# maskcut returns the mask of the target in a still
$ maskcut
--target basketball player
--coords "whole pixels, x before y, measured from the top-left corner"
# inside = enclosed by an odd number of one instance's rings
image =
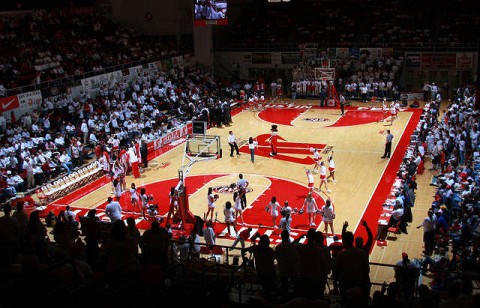
[[[326,172],[327,174],[327,169],[323,161],[321,161],[320,164],[320,179],[319,190],[320,192],[324,183],[325,185],[325,187],[328,193],[332,192],[328,188],[327,181],[326,176],[327,178]]]
[[[331,177],[333,183],[336,183],[335,176],[335,164],[333,158],[333,154],[334,152],[332,150],[332,154],[328,157],[329,167],[328,166],[329,176],[327,178],[327,183]]]

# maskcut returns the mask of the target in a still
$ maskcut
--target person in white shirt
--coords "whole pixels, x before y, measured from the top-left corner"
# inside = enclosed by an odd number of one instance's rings
[[[73,164],[70,157],[65,150],[64,150],[60,156],[59,159],[63,168],[65,168],[68,174],[71,174],[73,168]]]
[[[228,143],[230,147],[230,157],[234,157],[234,151],[236,151],[236,154],[239,155],[240,155],[239,149],[237,144],[237,140],[234,134],[233,135],[233,131],[229,131],[228,139]]]
[[[122,219],[122,210],[121,206],[119,202],[115,201],[110,197],[108,197],[107,201],[107,205],[105,211],[106,215],[110,218],[111,222],[114,222]]]
[[[236,234],[237,233],[235,221],[235,211],[233,207],[232,208],[232,204],[229,200],[225,203],[225,207],[223,211],[225,218],[225,222],[227,226],[227,233],[231,236],[235,236]],[[232,234],[230,231],[230,226],[232,226],[235,233],[235,234]]]
[[[213,225],[212,220],[207,220],[206,223],[206,228],[204,231],[204,239],[206,244],[212,249],[215,244],[216,238],[216,236],[212,226]]]
[[[249,141],[248,143],[251,159],[252,163],[254,163],[255,157],[255,150],[258,146],[258,142],[257,141],[252,138],[254,137],[249,137]]]
[[[83,143],[86,144],[87,144],[88,139],[89,135],[89,128],[87,123],[85,119],[83,119],[80,128],[81,131],[83,136]]]
[[[98,140],[94,132],[93,132],[89,134],[89,143],[94,145],[98,143]]]
[[[273,196],[269,204],[267,204],[266,209],[267,212],[270,212],[272,218],[273,228],[277,228],[277,219],[279,212],[280,205],[276,198],[276,196]]]
[[[54,141],[55,144],[58,148],[63,147],[64,147],[65,143],[65,138],[64,140],[63,134],[62,136],[59,132],[57,135],[57,136]]]

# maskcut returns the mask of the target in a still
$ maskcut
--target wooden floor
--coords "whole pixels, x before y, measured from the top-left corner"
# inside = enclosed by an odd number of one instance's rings
[[[400,112],[398,120],[391,126],[385,127],[383,122],[341,127],[326,127],[338,120],[341,112],[337,109],[305,109],[306,111],[293,121],[291,126],[278,125],[278,133],[288,141],[302,143],[321,143],[334,148],[337,184],[328,183],[332,193],[328,194],[334,201],[336,213],[335,228],[336,233],[340,233],[343,222],[348,220],[351,232],[355,230],[389,160],[379,158],[383,155],[385,136],[382,131],[389,128],[394,136],[392,150],[395,148],[411,116],[410,112]],[[252,200],[264,191],[269,184],[265,176],[275,176],[306,185],[305,165],[293,163],[267,157],[256,157],[254,165],[247,154],[236,157],[229,157],[229,147],[227,143],[228,130],[232,130],[237,137],[244,141],[250,136],[269,134],[272,123],[262,120],[256,112],[245,110],[233,117],[233,124],[229,127],[208,129],[208,134],[221,136],[223,155],[220,159],[194,163],[187,176],[217,173],[229,175],[215,179],[215,185],[235,183],[239,173],[243,174],[255,188]],[[407,252],[411,258],[422,258],[423,244],[422,240],[423,230],[414,228],[421,223],[433,199],[434,189],[429,185],[432,171],[428,170],[431,165],[428,161],[425,173],[418,177],[417,201],[413,210],[413,222],[408,229],[409,234],[398,235],[397,241],[388,241],[388,247],[375,247],[370,257],[371,262],[394,264],[401,259],[402,252]],[[143,172],[141,178],[135,180],[137,187],[163,179],[177,178],[178,171],[182,166],[184,146],[181,145],[151,161],[148,169]],[[93,208],[104,202],[111,193],[111,189],[108,185],[75,202],[71,207],[84,207]],[[196,215],[202,216],[206,209],[205,200],[207,185],[190,197],[190,210]],[[393,269],[384,267],[371,266],[371,281],[379,283],[393,281]],[[295,104],[299,105],[318,104],[318,101],[296,100]],[[306,117],[328,119],[324,122],[305,122]],[[127,179],[127,188],[134,180],[130,175]],[[381,107],[380,103],[368,103],[368,106]],[[365,106],[360,103],[352,103],[352,105]],[[319,184],[317,174],[315,186]],[[323,224],[317,228],[323,231]],[[219,199],[219,205],[225,200]],[[371,226],[375,231],[377,226]]]

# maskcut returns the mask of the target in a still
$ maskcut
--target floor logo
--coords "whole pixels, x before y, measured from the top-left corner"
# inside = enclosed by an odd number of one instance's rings
[[[328,122],[331,120],[328,118],[306,118],[303,120],[310,122]]]
[[[229,194],[233,194],[236,190],[237,192],[237,188],[235,183],[233,183],[229,185],[224,185],[213,187],[213,192],[216,193]],[[249,193],[253,191],[253,189],[249,187],[247,187],[246,190],[247,193]]]

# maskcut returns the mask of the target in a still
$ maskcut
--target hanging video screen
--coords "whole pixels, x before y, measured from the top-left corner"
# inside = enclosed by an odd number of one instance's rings
[[[196,26],[215,25],[227,25],[228,21],[227,17],[228,5],[227,0],[194,0],[194,23]]]

